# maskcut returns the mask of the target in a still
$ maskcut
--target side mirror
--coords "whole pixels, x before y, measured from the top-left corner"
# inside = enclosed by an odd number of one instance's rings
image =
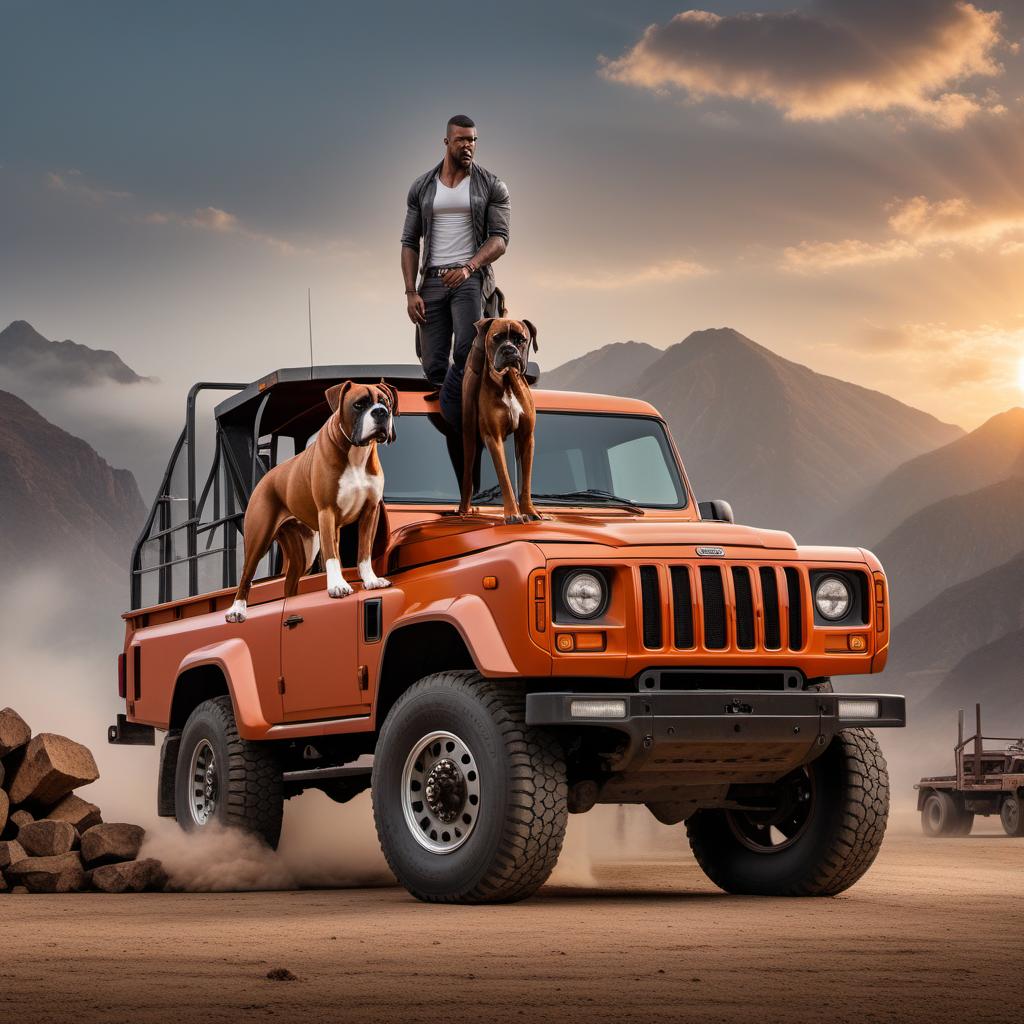
[[[698,508],[702,520],[707,520],[734,523],[734,516],[730,503],[722,499],[698,502]]]

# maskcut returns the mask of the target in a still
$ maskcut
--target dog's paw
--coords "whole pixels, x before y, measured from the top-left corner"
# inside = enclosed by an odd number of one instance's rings
[[[327,587],[327,593],[330,598],[342,598],[349,595],[354,591],[346,582],[344,585],[340,586]]]
[[[364,580],[363,583],[364,589],[368,590],[385,588],[391,585],[391,581],[385,578],[378,577],[374,576]]]
[[[229,623],[241,623],[246,621],[246,603],[241,601],[235,601],[231,607],[225,615],[225,621]]]
[[[523,513],[522,518],[524,522],[536,522],[545,520],[547,517],[534,510]]]
[[[506,525],[516,525],[524,523],[526,521],[524,517],[520,515],[512,515],[510,516],[505,516],[504,521]]]

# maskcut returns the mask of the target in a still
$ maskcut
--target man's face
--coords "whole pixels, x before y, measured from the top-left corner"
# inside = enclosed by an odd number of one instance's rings
[[[448,133],[445,143],[448,155],[455,165],[463,169],[468,170],[473,162],[477,140],[476,128],[466,128],[453,125],[448,128]]]

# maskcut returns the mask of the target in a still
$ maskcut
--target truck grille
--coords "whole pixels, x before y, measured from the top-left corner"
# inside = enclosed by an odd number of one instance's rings
[[[802,569],[785,567],[782,576],[775,565],[698,564],[646,565],[639,566],[642,613],[643,644],[646,649],[703,650],[717,652],[729,650],[801,651],[804,646]],[[663,595],[663,575],[667,569],[668,595]],[[664,622],[671,623],[670,636],[665,635]]]
[[[650,649],[659,649],[662,645],[662,619],[658,567],[653,565],[640,566],[641,587],[643,607],[643,638],[644,646]]]
[[[722,649],[727,646],[727,636],[725,612],[725,598],[720,566],[700,566],[700,572],[704,610],[704,631],[705,647],[710,650]]]

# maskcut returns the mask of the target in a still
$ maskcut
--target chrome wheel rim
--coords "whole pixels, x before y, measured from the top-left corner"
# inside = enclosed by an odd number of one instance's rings
[[[775,854],[787,849],[799,841],[806,832],[813,815],[815,791],[813,777],[808,771],[802,768],[779,784],[781,788],[779,807],[765,812],[726,811],[726,817],[733,835],[746,848],[760,854]]]
[[[480,812],[480,776],[474,755],[466,743],[453,733],[439,730],[427,734],[414,744],[406,760],[401,781],[401,800],[404,819],[413,837],[419,845],[433,853],[443,855],[451,853],[464,844],[474,829]]]
[[[215,755],[209,740],[203,739],[196,745],[191,759],[190,774],[190,795],[189,808],[192,821],[199,826],[204,826],[215,816],[219,787],[218,773]]]

